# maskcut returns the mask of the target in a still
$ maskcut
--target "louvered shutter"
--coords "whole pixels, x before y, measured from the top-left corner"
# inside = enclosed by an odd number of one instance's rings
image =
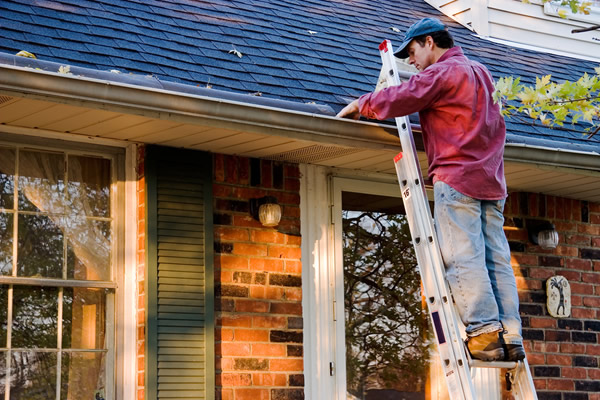
[[[153,146],[148,146],[146,153],[147,209],[148,303],[148,334],[146,350],[147,366],[147,399],[181,399],[189,400],[214,398],[214,326],[212,250],[212,240],[211,155],[206,153]]]

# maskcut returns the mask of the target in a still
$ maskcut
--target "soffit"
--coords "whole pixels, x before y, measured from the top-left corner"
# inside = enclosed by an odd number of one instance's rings
[[[321,140],[304,140],[288,136],[281,136],[267,128],[262,131],[250,131],[182,121],[164,114],[161,118],[153,118],[145,115],[94,108],[35,99],[7,96],[0,93],[0,130],[10,133],[22,133],[41,136],[59,134],[74,138],[96,138],[146,144],[154,144],[297,163],[305,163],[373,173],[396,174],[392,159],[400,150],[399,145],[368,148],[342,146],[333,138],[328,142]],[[510,191],[538,192],[556,196],[600,202],[600,172],[589,170],[506,160],[506,178]],[[424,173],[428,162],[423,152],[419,152],[421,166]]]

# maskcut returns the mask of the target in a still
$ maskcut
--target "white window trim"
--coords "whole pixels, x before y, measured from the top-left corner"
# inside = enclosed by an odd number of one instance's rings
[[[121,161],[124,165],[115,167],[123,168],[125,181],[117,184],[117,194],[124,203],[122,219],[124,223],[124,245],[120,246],[123,253],[123,278],[115,280],[123,285],[122,296],[115,308],[115,321],[120,331],[115,332],[115,350],[113,354],[117,361],[114,370],[115,400],[133,400],[137,399],[137,294],[137,256],[136,252],[137,240],[137,190],[136,186],[137,178],[137,145],[109,139],[93,138],[50,131],[17,127],[3,126],[0,130],[0,137],[19,143],[22,139],[22,135],[32,137],[27,141],[61,140],[72,143],[75,148],[79,142],[85,145],[108,146],[125,149],[125,154]]]
[[[396,182],[388,177],[377,181],[365,176],[352,178],[333,176],[327,168],[302,164],[300,168],[302,178],[300,194],[303,278],[304,354],[305,398],[309,400],[325,399],[346,400],[345,342],[344,323],[344,307],[343,290],[335,290],[343,287],[342,210],[342,191],[397,197],[401,203],[399,187]]]

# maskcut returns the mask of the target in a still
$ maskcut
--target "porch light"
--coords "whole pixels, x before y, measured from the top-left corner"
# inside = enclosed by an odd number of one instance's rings
[[[253,217],[259,220],[264,227],[273,227],[278,225],[281,219],[281,207],[278,203],[276,198],[271,196],[266,196],[264,197],[250,200],[250,211]]]
[[[529,233],[529,237],[532,243],[538,245],[544,249],[553,249],[557,247],[559,241],[559,237],[554,225],[548,221],[542,220],[526,220],[526,225]]]

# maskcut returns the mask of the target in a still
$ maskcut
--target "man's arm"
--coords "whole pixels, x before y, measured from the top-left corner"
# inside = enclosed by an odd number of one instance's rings
[[[349,104],[340,111],[336,116],[336,117],[341,118],[347,118],[351,119],[358,120],[360,116],[358,99],[356,99]]]

